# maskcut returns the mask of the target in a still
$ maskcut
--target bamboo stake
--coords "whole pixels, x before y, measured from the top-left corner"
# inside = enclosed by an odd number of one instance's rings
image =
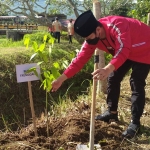
[[[29,93],[30,104],[32,116],[34,129],[35,134],[36,138],[38,136],[37,132],[36,123],[35,113],[34,109],[34,105],[33,101],[32,94],[31,81],[28,81],[28,85]]]

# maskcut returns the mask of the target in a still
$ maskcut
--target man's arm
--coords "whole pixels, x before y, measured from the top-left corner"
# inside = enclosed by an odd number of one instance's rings
[[[67,76],[64,74],[62,74],[62,75],[52,82],[52,92],[57,91],[59,87],[60,87],[65,80],[67,80]]]

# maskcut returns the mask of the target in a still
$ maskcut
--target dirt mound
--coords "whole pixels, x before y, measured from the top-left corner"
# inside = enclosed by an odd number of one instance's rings
[[[90,126],[90,116],[88,115],[74,115],[70,116],[66,116],[68,117],[58,119],[50,118],[49,129],[49,137],[47,137],[47,126],[45,121],[38,121],[37,128],[38,133],[38,137],[34,136],[33,124],[32,124],[18,132],[12,133],[6,133],[1,136],[0,143],[0,149],[15,149],[19,150],[36,149],[41,149],[45,150],[48,149],[53,150],[57,150],[61,148],[61,147],[65,150],[75,150],[78,143],[79,144],[88,144],[89,140]],[[120,136],[122,131],[122,130],[116,123],[112,124],[108,124],[100,121],[96,121],[95,124],[95,144],[99,143],[106,149],[116,149],[116,148],[120,142],[121,138]]]

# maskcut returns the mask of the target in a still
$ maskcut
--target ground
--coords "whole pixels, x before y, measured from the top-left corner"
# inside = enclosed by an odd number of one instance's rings
[[[46,125],[43,120],[43,122],[39,122],[37,126],[38,133],[38,137],[34,136],[33,126],[31,125],[26,128],[23,129],[17,133],[5,133],[1,139],[0,141],[1,145],[1,149],[5,148],[10,149],[24,150],[29,149],[40,149],[44,150],[48,149],[53,150],[57,150],[61,147],[62,147],[66,150],[74,150],[76,149],[76,145],[80,143],[87,144],[89,141],[89,136],[90,124],[89,120],[90,116],[80,115],[72,115],[64,118],[60,119],[51,120],[49,124],[49,136],[47,139],[46,126]],[[106,138],[107,136],[107,141],[102,141],[103,146],[113,148],[117,147],[120,142],[120,137],[122,129],[116,124],[107,124],[99,121],[95,123],[95,143],[97,143],[101,140]]]
[[[36,121],[38,135],[37,138],[34,134],[34,129],[32,124],[18,131],[14,132],[7,131],[6,133],[0,132],[0,150],[48,150],[46,149],[55,150],[76,150],[77,143],[78,144],[88,145],[89,141],[90,125],[90,105],[89,105],[83,101],[78,104],[78,109],[76,108],[72,110],[64,117],[57,117],[51,116],[48,118],[49,122],[47,125],[46,119],[43,113],[40,118]],[[147,103],[145,107],[145,110],[141,119],[142,124],[141,128],[141,132],[138,137],[131,140],[122,139],[121,134],[127,127],[130,120],[130,115],[128,115],[130,111],[130,90],[128,80],[128,76],[126,81],[124,81],[122,85],[119,106],[119,122],[114,122],[109,124],[99,121],[95,121],[95,132],[94,136],[95,139],[94,144],[100,144],[102,150],[149,150],[150,148],[149,144],[150,138],[149,139],[150,133],[150,114],[148,110],[150,110],[150,99],[146,97]],[[105,106],[104,101],[97,98],[97,105]],[[146,89],[146,93],[149,93],[150,89],[150,84],[149,80]],[[99,113],[96,106],[96,114]]]

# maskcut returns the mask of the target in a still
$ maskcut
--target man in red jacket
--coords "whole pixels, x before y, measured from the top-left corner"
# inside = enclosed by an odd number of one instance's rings
[[[135,19],[117,16],[110,16],[102,18],[97,21],[94,16],[92,12],[89,10],[80,15],[76,20],[74,24],[74,29],[76,33],[85,38],[85,41],[82,46],[80,51],[77,55],[72,61],[68,67],[61,76],[52,83],[52,91],[56,91],[66,79],[70,78],[82,69],[82,68],[92,56],[96,48],[98,48],[108,53],[112,54],[113,57],[109,63],[104,68],[98,69],[92,73],[94,79],[105,80],[108,76],[108,90],[107,101],[108,109],[102,114],[95,117],[96,120],[100,120],[102,121],[109,122],[112,120],[118,121],[118,115],[117,111],[120,92],[120,84],[123,78],[128,71],[132,69],[130,80],[130,84],[132,92],[131,99],[132,106],[131,107],[131,112],[132,114],[131,121],[127,129],[123,132],[122,136],[128,138],[132,138],[139,132],[140,124],[140,119],[142,115],[145,103],[145,80],[149,72],[150,68],[150,27],[143,23]]]

